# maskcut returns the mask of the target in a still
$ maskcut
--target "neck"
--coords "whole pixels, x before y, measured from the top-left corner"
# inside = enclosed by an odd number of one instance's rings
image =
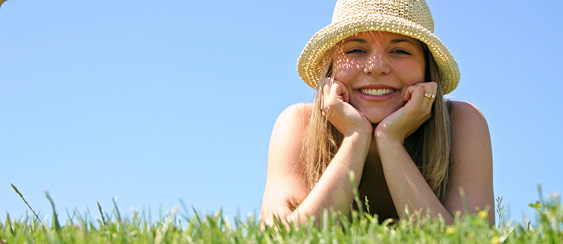
[[[375,139],[372,139],[372,140],[366,160],[365,165],[364,167],[372,170],[378,174],[383,174],[383,170],[382,168],[381,161],[376,145]]]

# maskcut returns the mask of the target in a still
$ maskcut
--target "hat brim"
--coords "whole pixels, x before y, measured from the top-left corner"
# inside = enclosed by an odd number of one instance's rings
[[[393,16],[371,15],[351,18],[329,25],[322,29],[314,35],[305,47],[298,60],[298,72],[302,80],[310,86],[316,89],[318,83],[323,70],[330,61],[329,50],[340,41],[354,34],[371,31],[383,31],[402,35],[417,39],[426,44],[429,50],[432,54],[438,67],[440,75],[441,85],[444,94],[448,94],[456,88],[460,78],[459,69],[457,63],[450,52],[435,34],[422,26],[414,22]]]

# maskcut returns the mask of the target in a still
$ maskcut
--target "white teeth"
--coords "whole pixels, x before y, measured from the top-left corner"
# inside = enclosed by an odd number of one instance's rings
[[[392,89],[361,89],[360,92],[364,94],[370,95],[379,96],[390,94],[394,92],[394,90]]]

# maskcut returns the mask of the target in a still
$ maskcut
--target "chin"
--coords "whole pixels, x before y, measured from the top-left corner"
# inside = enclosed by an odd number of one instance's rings
[[[369,122],[373,124],[377,124],[381,122],[385,117],[377,116],[368,116],[367,118]]]
[[[387,109],[385,110],[380,110],[372,111],[369,113],[364,113],[364,114],[370,123],[374,124],[378,124],[379,123],[389,116],[391,114],[397,110],[391,110]]]
[[[370,123],[374,124],[378,124],[390,115],[399,109],[400,108],[385,107],[387,108],[373,108],[361,110],[364,114]]]

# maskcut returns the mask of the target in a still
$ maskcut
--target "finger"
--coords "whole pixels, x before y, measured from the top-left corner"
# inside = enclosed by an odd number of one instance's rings
[[[329,117],[333,115],[331,111],[333,111],[334,107],[338,102],[338,97],[339,91],[338,84],[333,81],[335,80],[328,78],[327,78],[324,85],[323,90],[323,103],[322,101],[324,115],[325,117],[329,116]]]
[[[412,91],[414,90],[409,87],[407,87],[407,89],[404,95],[403,94],[403,99],[404,101],[408,101],[411,99]]]
[[[330,103],[331,105],[335,105],[339,102],[342,101],[342,87],[336,82],[334,82],[331,87],[330,96],[329,94],[330,99]]]
[[[327,118],[327,113],[330,109],[329,100],[330,87],[328,83],[325,83],[322,88],[323,89],[322,92],[323,96],[321,98],[321,110],[323,117]]]
[[[425,112],[429,115],[430,115],[432,110],[433,104],[436,98],[437,84],[438,83],[432,82],[427,82],[425,86],[423,86],[423,92],[424,90],[423,97],[423,108]]]
[[[339,81],[342,90],[341,97],[342,95],[343,102],[349,103],[350,96],[350,92],[348,87],[344,84],[340,82]]]
[[[421,102],[424,95],[424,87],[422,86],[414,85],[407,88],[408,93],[410,93],[410,99],[409,101]]]
[[[435,82],[424,82],[422,83],[418,83],[413,86],[423,87],[422,88],[426,91],[424,92],[435,94],[437,89],[437,83]]]
[[[329,84],[327,85],[332,86],[333,82],[334,84],[334,79],[330,77],[326,77],[328,78],[325,78],[325,84]]]
[[[338,100],[344,102],[348,102],[349,98],[349,91],[346,85],[345,85],[341,82],[334,80],[335,88],[335,93]]]
[[[323,88],[322,92],[323,96],[323,105],[325,105],[327,100],[328,100],[330,92],[330,89],[332,85],[333,84],[331,79],[329,78],[327,78],[323,80]]]
[[[435,82],[428,82],[423,86],[424,92],[424,98],[425,98],[432,103],[435,99],[437,91],[437,83]]]
[[[424,88],[423,86],[419,85],[417,85],[421,83],[419,83],[408,87],[407,88],[406,92],[403,98],[404,100],[405,101],[418,100],[419,97],[423,94]],[[416,99],[415,97],[416,95]]]
[[[432,82],[428,82],[420,83],[416,84],[416,86],[420,86],[425,88],[426,89],[428,90],[426,91],[435,91],[437,87],[437,84],[438,83],[430,81]]]

